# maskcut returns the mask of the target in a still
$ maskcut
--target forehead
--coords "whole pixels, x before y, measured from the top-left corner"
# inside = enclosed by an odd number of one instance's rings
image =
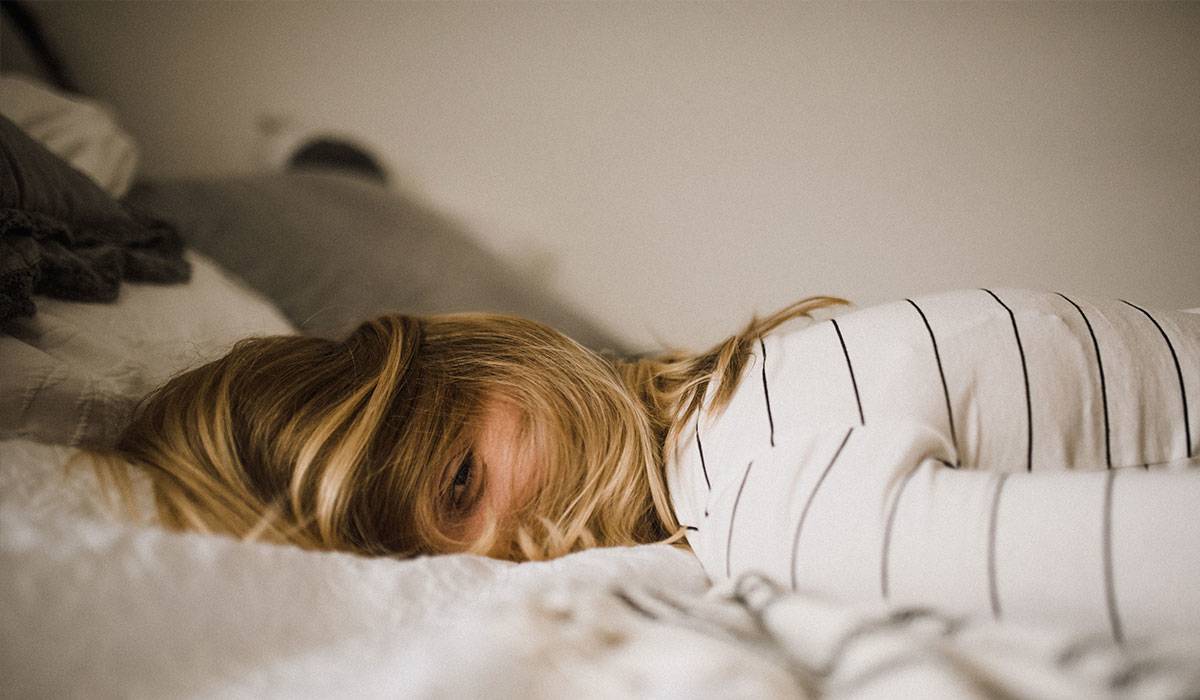
[[[519,442],[525,431],[524,427],[525,417],[524,412],[513,402],[504,398],[492,398],[485,402],[475,440],[476,450],[486,449],[497,454],[509,452],[513,448],[520,447]]]

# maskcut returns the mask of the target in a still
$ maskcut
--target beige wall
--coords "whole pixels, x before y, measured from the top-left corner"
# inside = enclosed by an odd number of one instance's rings
[[[545,275],[546,282],[639,346],[659,339],[687,345],[710,343],[748,317],[808,294],[834,292],[868,303],[950,287],[1019,285],[1129,298],[1157,306],[1200,306],[1200,5],[1039,4],[853,5],[178,3],[37,5],[86,87],[111,99],[144,146],[147,171],[160,174],[209,174],[254,168],[257,118],[267,113],[358,135],[378,148],[407,185],[459,219],[491,246]]]

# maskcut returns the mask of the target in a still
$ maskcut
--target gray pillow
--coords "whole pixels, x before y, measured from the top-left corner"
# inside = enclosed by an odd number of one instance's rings
[[[400,192],[361,177],[329,171],[302,171],[219,179],[154,181],[138,184],[125,200],[177,226],[186,241],[274,301],[302,331],[318,335],[339,336],[367,317],[387,312],[422,314],[457,311],[490,311],[516,314],[547,323],[595,350],[623,351],[618,341],[580,314],[521,279],[520,274],[483,249],[447,218]]]

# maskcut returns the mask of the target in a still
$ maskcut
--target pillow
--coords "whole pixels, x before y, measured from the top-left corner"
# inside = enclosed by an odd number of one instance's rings
[[[586,318],[527,282],[497,258],[485,251],[453,222],[410,197],[363,178],[330,172],[306,171],[210,180],[156,181],[137,185],[126,200],[177,226],[188,242],[276,302],[301,329],[319,335],[340,335],[365,318],[387,312],[422,314],[456,311],[493,311],[522,315],[551,325],[595,349],[620,350],[619,342]]]
[[[11,317],[34,314],[33,293],[74,300],[110,301],[116,297],[122,279],[163,282],[185,281],[190,271],[182,256],[182,243],[173,228],[139,215],[133,215],[87,178],[42,146],[7,119],[0,117],[0,323]]]
[[[165,286],[129,283],[116,304],[102,305],[43,300],[35,318],[12,320],[0,327],[0,352],[0,439],[23,438],[66,445],[110,445],[120,433],[135,402],[178,371],[219,357],[237,340],[247,336],[288,334],[295,330],[270,303],[238,284],[202,255],[188,254],[195,273],[187,285]]]
[[[0,113],[77,170],[90,178],[101,188],[113,197],[121,197],[128,191],[136,171],[138,160],[138,149],[131,137],[118,125],[112,112],[102,104],[77,96],[68,96],[29,78],[15,75],[0,75]]]

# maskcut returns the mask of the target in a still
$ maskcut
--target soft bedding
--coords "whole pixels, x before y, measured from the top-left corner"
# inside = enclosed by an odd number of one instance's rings
[[[1186,697],[1200,691],[1200,638],[1187,632],[1145,634],[1131,628],[1125,644],[1075,627],[1031,628],[897,603],[850,604],[810,591],[792,592],[753,571],[713,588],[695,554],[666,545],[592,550],[545,563],[513,564],[460,554],[403,561],[314,552],[200,534],[168,532],[156,526],[148,485],[134,478],[134,514],[115,509],[90,468],[66,445],[16,438],[0,440],[0,668],[5,694],[21,697],[396,697],[617,697],[939,697]],[[287,331],[287,325],[259,298],[238,288],[206,259],[192,255],[197,275],[182,288],[130,285],[129,297],[111,308],[53,303],[42,310],[44,321],[105,309],[91,324],[75,319],[75,338],[120,336],[148,323],[163,333],[158,344],[142,348],[142,362],[162,370],[202,360],[231,342],[230,334]],[[225,326],[191,306],[198,303],[225,317]],[[175,310],[176,325],[150,311]],[[210,333],[209,340],[181,331]]]
[[[36,311],[34,294],[77,301],[111,301],[117,299],[122,280],[174,283],[186,281],[191,271],[182,257],[184,244],[173,227],[126,208],[85,175],[7,119],[0,115],[0,324],[13,318],[33,316]]]
[[[513,564],[460,554],[403,561],[316,552],[200,534],[169,532],[157,526],[148,486],[134,475],[135,513],[119,510],[69,444],[81,435],[110,436],[130,402],[172,372],[218,355],[240,336],[291,332],[291,327],[267,301],[242,287],[204,256],[188,254],[196,273],[186,286],[126,285],[114,306],[41,301],[38,316],[0,335],[7,431],[0,443],[0,671],[4,694],[19,697],[461,697],[846,697],[1188,697],[1200,692],[1200,637],[1188,630],[1150,634],[1131,625],[1122,644],[1077,625],[1037,629],[956,613],[951,595],[936,609],[903,601],[852,603],[809,589],[794,592],[751,570],[712,588],[702,564],[711,565],[711,555],[663,545],[592,550],[545,563]],[[776,443],[786,452],[790,440],[777,422]]]
[[[85,444],[103,446],[114,441],[136,401],[179,371],[222,355],[238,340],[249,336],[288,334],[296,331],[274,306],[239,283],[206,257],[190,251],[185,258],[194,270],[191,279],[184,285],[124,284],[119,298],[112,304],[89,304],[39,298],[36,316],[12,320],[0,327],[0,361],[5,369],[0,374],[0,438],[27,438],[70,445]]]
[[[20,440],[0,441],[0,668],[5,694],[15,697],[617,697],[1006,697],[1188,697],[1200,690],[1200,639],[1183,635],[1141,636],[1123,648],[1104,636],[966,620],[915,608],[840,604],[818,596],[788,593],[755,576],[711,590],[697,560],[687,551],[663,545],[593,550],[545,563],[511,564],[462,554],[397,561],[234,541],[224,537],[174,533],[114,517],[99,499],[89,469],[61,470],[70,449]]]
[[[753,572],[712,588],[699,559],[687,550],[664,545],[592,550],[545,563],[513,564],[460,554],[403,561],[316,552],[200,534],[168,532],[156,526],[147,485],[134,478],[136,513],[118,511],[68,443],[78,424],[70,418],[63,433],[11,434],[0,440],[0,665],[4,694],[19,697],[461,697],[607,697],[635,695],[661,697],[997,697],[1186,697],[1200,690],[1200,638],[1186,632],[1147,634],[1131,627],[1124,645],[1076,627],[1036,629],[901,604],[849,604],[809,590],[792,592]],[[46,358],[108,376],[107,367],[132,368],[136,383],[106,383],[124,403],[169,372],[220,353],[236,336],[290,331],[290,327],[264,299],[243,289],[203,256],[191,255],[196,275],[184,286],[127,285],[121,301],[111,307],[46,301],[27,337],[3,336],[0,341],[42,348]],[[6,376],[29,382],[20,365]],[[17,421],[47,412],[17,411]]]
[[[77,95],[69,95],[51,88],[35,80],[20,75],[0,74],[0,113],[73,167],[93,180],[96,184],[114,197],[121,198],[128,190],[137,171],[138,149],[133,140],[118,124],[112,111],[102,104]]]

